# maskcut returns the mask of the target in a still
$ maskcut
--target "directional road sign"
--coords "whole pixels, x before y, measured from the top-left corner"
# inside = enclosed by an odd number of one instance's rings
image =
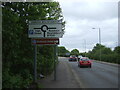
[[[33,21],[29,21],[29,28],[28,32],[29,38],[61,38],[63,36],[62,25],[62,21],[60,20],[35,20]]]

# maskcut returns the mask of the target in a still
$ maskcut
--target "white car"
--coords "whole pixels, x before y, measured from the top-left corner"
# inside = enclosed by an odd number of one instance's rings
[[[79,55],[78,58],[79,61],[82,57],[82,55]]]

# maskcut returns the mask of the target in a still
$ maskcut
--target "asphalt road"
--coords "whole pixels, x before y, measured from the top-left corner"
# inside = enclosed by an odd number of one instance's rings
[[[38,81],[40,84],[41,85],[45,88],[118,88],[118,66],[113,64],[106,63],[95,61],[92,62],[92,68],[79,68],[77,62],[70,62],[69,63],[68,58],[63,57],[59,57],[59,63],[56,68],[56,80],[54,80],[54,72],[50,75],[45,78],[41,79]]]
[[[74,78],[77,84],[77,86],[79,86],[81,88],[118,88],[118,66],[109,64],[102,63],[94,61],[92,63],[92,68],[79,68],[77,64],[77,62],[70,62],[69,63],[68,58],[59,58],[59,62],[61,62],[68,66],[70,68],[68,69],[72,71],[71,72]]]

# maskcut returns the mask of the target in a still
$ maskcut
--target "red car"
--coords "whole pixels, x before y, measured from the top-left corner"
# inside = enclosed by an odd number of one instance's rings
[[[82,57],[78,62],[78,66],[81,67],[86,66],[91,68],[91,66],[92,64],[90,59],[86,57]]]

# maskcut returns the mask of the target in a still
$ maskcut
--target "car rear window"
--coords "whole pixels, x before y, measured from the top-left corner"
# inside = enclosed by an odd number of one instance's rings
[[[83,61],[88,61],[90,59],[84,58],[80,59]]]
[[[77,57],[75,56],[69,56],[72,57]]]

